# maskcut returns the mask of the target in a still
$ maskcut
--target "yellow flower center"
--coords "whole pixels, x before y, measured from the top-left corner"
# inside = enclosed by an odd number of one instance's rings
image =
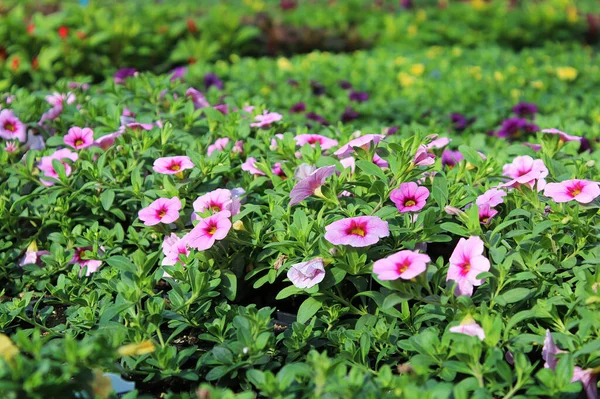
[[[362,237],[366,236],[365,235],[365,231],[361,228],[359,227],[355,227],[351,229],[350,233],[354,235],[358,235]]]
[[[80,146],[84,144],[84,141],[80,138],[76,140],[75,139],[75,143],[74,141],[75,146]]]
[[[410,199],[406,201],[405,201],[404,205],[407,207],[415,206],[416,204],[416,202],[414,200]]]

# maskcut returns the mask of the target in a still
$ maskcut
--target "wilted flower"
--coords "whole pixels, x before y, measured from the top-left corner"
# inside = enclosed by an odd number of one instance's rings
[[[390,199],[396,206],[401,213],[410,212],[415,212],[420,210],[426,205],[426,201],[430,194],[429,190],[425,187],[419,186],[413,182],[409,182],[405,183],[402,183],[398,189],[394,189],[390,194]]]
[[[476,279],[479,274],[489,271],[490,267],[490,261],[483,255],[484,249],[484,243],[478,236],[473,236],[468,239],[461,238],[454,250],[450,258],[450,266],[448,270],[446,281],[453,281],[457,283],[455,294],[458,295],[472,296],[474,286],[479,286],[484,283],[484,279]]]
[[[176,174],[188,169],[194,168],[194,165],[188,156],[173,156],[171,157],[165,157],[159,158],[155,160],[153,166],[153,170],[158,173],[165,174]]]
[[[575,200],[580,203],[586,204],[591,202],[600,195],[600,188],[599,183],[591,181],[574,179],[556,183],[548,183],[545,187],[543,194],[547,197],[551,198],[556,202],[560,203]]]
[[[84,247],[76,248],[72,259],[70,262],[72,264],[79,264],[82,269],[87,267],[86,276],[88,276],[97,271],[102,264],[102,260],[92,259],[86,259],[88,254],[92,251],[92,247]],[[102,253],[99,251],[99,255]]]
[[[135,122],[133,123],[129,123],[125,125],[126,128],[135,131],[139,131],[143,130],[148,131],[153,129],[154,125],[150,123],[139,123]]]
[[[68,145],[77,150],[85,148],[94,145],[94,134],[91,128],[87,128],[73,127],[69,129],[68,134],[64,138],[64,144]]]
[[[93,369],[94,380],[90,383],[90,387],[94,395],[103,399],[107,399],[113,391],[112,382],[110,378],[104,375],[102,371],[98,369]]]
[[[511,164],[504,165],[503,170],[504,175],[514,179],[500,186],[507,187],[517,187],[521,184],[526,184],[533,188],[537,181],[537,185],[538,191],[544,188],[546,183],[544,179],[548,174],[548,170],[541,159],[534,160],[531,156],[517,156]]]
[[[117,349],[117,353],[121,356],[138,356],[146,354],[153,353],[155,350],[154,344],[150,340],[146,340],[139,343],[133,343],[121,346]]]
[[[431,261],[429,256],[415,251],[403,250],[392,255],[374,262],[373,271],[380,280],[394,280],[401,278],[405,280],[409,280],[426,271],[427,263]]]
[[[288,271],[287,276],[294,286],[303,289],[310,288],[320,283],[325,278],[325,271],[322,258],[316,258],[307,262],[303,262],[292,265]]]
[[[325,180],[335,172],[335,166],[325,166],[317,169],[294,186],[290,193],[291,203],[290,201],[290,206],[295,205],[312,195],[316,193],[325,182]]]
[[[435,156],[427,151],[427,147],[424,145],[420,145],[418,148],[416,153],[411,162],[416,166],[426,166],[431,165],[435,163]]]
[[[25,254],[19,263],[19,266],[34,264],[38,266],[42,266],[43,265],[41,261],[41,256],[50,254],[50,252],[45,250],[39,251],[36,243],[34,240],[27,248]]]
[[[251,127],[260,127],[258,128],[269,127],[273,123],[282,120],[282,115],[278,113],[274,112],[269,113],[266,109],[262,115],[257,115],[254,119],[256,122],[250,124]]]
[[[348,245],[354,247],[363,247],[375,244],[381,238],[389,236],[389,232],[388,223],[375,216],[357,216],[359,217],[346,218],[332,223],[325,227],[326,232],[324,238],[331,243],[335,245]]]
[[[210,156],[213,152],[218,151],[223,151],[226,147],[228,144],[230,140],[229,138],[219,138],[212,144],[208,146],[207,153]]]
[[[463,160],[464,160],[464,156],[459,151],[447,150],[447,149],[442,152],[442,164],[443,166],[447,166],[451,168]]]
[[[143,221],[146,226],[152,226],[160,223],[169,224],[179,219],[179,212],[182,207],[181,201],[177,196],[170,199],[166,198],[160,198],[151,203],[148,207],[144,208],[138,212],[138,216],[142,222]]]
[[[316,170],[316,167],[305,163],[304,163],[299,166],[296,169],[294,173],[294,179],[298,181],[300,181],[306,178]]]
[[[190,247],[199,250],[205,250],[211,248],[217,240],[221,240],[225,238],[233,225],[229,219],[229,212],[220,212],[207,218],[201,219],[197,225],[186,235],[186,239]]]
[[[26,128],[24,124],[17,118],[11,110],[6,109],[1,111],[0,112],[0,137],[6,140],[17,140],[21,142],[26,142]]]
[[[38,168],[42,171],[43,176],[39,181],[46,186],[51,186],[55,184],[55,182],[51,180],[45,179],[43,177],[51,177],[52,178],[57,179],[59,178],[58,174],[54,168],[53,160],[58,160],[63,164],[65,171],[66,177],[70,176],[72,170],[70,165],[63,160],[69,159],[73,162],[77,161],[78,157],[77,153],[72,152],[68,149],[62,149],[54,152],[52,155],[48,156],[42,157],[38,164]]]
[[[319,144],[322,150],[326,150],[330,148],[334,147],[338,145],[338,141],[318,134],[301,134],[294,137],[295,142],[299,146],[303,146],[304,144],[308,144],[315,149],[316,143],[320,143]]]

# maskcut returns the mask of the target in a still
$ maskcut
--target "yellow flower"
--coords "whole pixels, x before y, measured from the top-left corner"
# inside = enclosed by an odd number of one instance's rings
[[[578,74],[578,72],[575,68],[571,67],[560,67],[556,70],[558,78],[564,81],[572,81],[576,79]]]
[[[284,57],[280,57],[277,61],[277,65],[280,70],[288,71],[293,69],[293,65],[292,64],[288,59]]]
[[[410,68],[410,73],[415,76],[421,76],[424,72],[425,68],[423,64],[413,64]]]
[[[575,6],[571,5],[572,6],[567,7],[567,19],[570,23],[575,24],[578,20],[578,14],[577,9]]]
[[[486,6],[485,0],[472,0],[471,3],[472,7],[476,10],[480,11],[485,9],[487,5]]]
[[[0,333],[0,357],[7,361],[11,360],[15,356],[19,353],[18,349],[7,335]]]
[[[94,379],[90,385],[94,394],[104,399],[109,397],[113,390],[112,384],[110,378],[106,377],[101,370],[97,369],[93,370],[94,375]]]
[[[494,79],[499,82],[500,82],[504,81],[504,77],[502,73],[499,71],[495,71],[494,74]]]
[[[408,59],[404,57],[400,56],[399,56],[394,60],[394,64],[398,66],[404,64],[408,62]]]
[[[417,10],[416,19],[418,22],[422,22],[426,20],[427,19],[427,15],[425,11],[421,9]]]
[[[417,26],[413,25],[410,25],[408,28],[408,33],[409,37],[413,37],[416,36],[418,30]]]
[[[140,343],[134,343],[122,346],[118,350],[118,354],[121,356],[132,356],[148,354],[154,352],[155,348],[153,344],[150,340],[146,340]]]
[[[403,87],[409,87],[413,85],[416,79],[405,72],[400,72],[397,77],[400,83]]]
[[[539,89],[543,89],[544,85],[542,81],[536,80],[537,81],[532,81],[531,84],[534,88]]]

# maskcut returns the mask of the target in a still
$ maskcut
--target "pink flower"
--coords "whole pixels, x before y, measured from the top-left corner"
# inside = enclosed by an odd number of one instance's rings
[[[490,207],[494,207],[504,202],[503,197],[506,196],[506,192],[502,190],[495,188],[491,188],[481,195],[476,198],[476,204],[479,208],[486,205]]]
[[[206,99],[202,92],[199,91],[194,88],[188,88],[185,94],[186,96],[192,100],[195,109],[199,109],[209,107],[210,105]]]
[[[154,125],[150,123],[141,123],[133,122],[135,123],[130,123],[126,124],[125,127],[134,131],[139,131],[144,130],[148,131],[152,129]]]
[[[565,142],[573,141],[577,141],[581,142],[583,138],[579,136],[573,136],[554,128],[549,128],[551,129],[545,129],[541,131],[542,133],[555,134],[559,135],[560,139],[561,140]]]
[[[188,156],[174,156],[172,157],[165,157],[159,158],[154,161],[153,168],[154,171],[161,174],[175,174],[194,167],[194,165]]]
[[[244,142],[241,140],[239,140],[234,143],[234,144],[231,151],[234,153],[243,154],[244,150],[243,146]]]
[[[380,238],[389,236],[389,232],[388,223],[375,216],[357,216],[359,217],[346,218],[332,223],[325,227],[326,232],[324,238],[331,243],[335,245],[349,245],[353,247],[365,247],[377,243]]]
[[[42,262],[41,257],[45,255],[50,255],[50,252],[45,250],[38,251],[36,250],[30,250],[28,248],[25,254],[19,263],[19,266],[23,266],[33,264],[39,266],[43,266]]]
[[[0,112],[0,137],[6,140],[17,140],[20,142],[26,142],[26,128],[24,124],[17,118],[11,110],[5,109]]]
[[[161,263],[161,265],[166,266],[172,266],[180,262],[180,255],[188,256],[190,252],[187,243],[187,236],[180,238],[174,233],[171,233],[171,235],[165,237],[162,246],[163,253],[165,257]]]
[[[405,280],[409,280],[426,271],[427,263],[431,261],[429,256],[415,251],[403,250],[392,255],[374,262],[373,271],[380,280],[394,280],[401,278]]]
[[[198,197],[193,204],[194,213],[192,215],[192,220],[196,220],[200,218],[195,214],[200,213],[204,213],[205,211],[209,211],[214,214],[219,213],[225,213],[229,216],[233,216],[239,213],[240,205],[239,197],[234,197],[229,189],[217,189],[213,191]]]
[[[260,175],[264,177],[265,173],[255,167],[255,163],[258,161],[253,157],[248,157],[246,161],[242,164],[241,169],[250,173],[254,175]]]
[[[498,212],[487,204],[482,204],[484,205],[478,206],[479,217],[480,223],[485,225],[489,224],[490,221],[492,217],[496,215]]]
[[[488,259],[483,256],[484,244],[482,240],[477,236],[473,236],[468,239],[461,238],[453,252],[450,258],[450,266],[448,272],[446,281],[452,280],[457,283],[455,294],[458,295],[472,296],[474,286],[479,286],[484,283],[484,279],[476,279],[477,275],[490,270],[490,263]]]
[[[311,147],[315,148],[318,142],[322,150],[326,150],[338,145],[338,141],[321,135],[315,134],[302,134],[295,136],[295,140],[298,146],[302,146],[308,143]]]
[[[389,167],[389,165],[387,161],[386,161],[377,154],[374,154],[372,162],[381,168],[385,168]]]
[[[312,174],[316,169],[316,167],[305,163],[304,163],[299,166],[296,169],[294,173],[294,177],[297,181],[301,181],[303,180]]]
[[[274,112],[269,113],[266,109],[262,115],[257,115],[254,119],[256,122],[250,124],[251,127],[257,127],[261,128],[270,126],[273,123],[282,120],[282,115],[278,113]]]
[[[371,145],[371,144],[376,145],[386,136],[382,134],[368,134],[359,137],[349,142],[337,150],[334,154],[341,158],[345,158],[351,155],[354,151],[354,147],[358,147],[368,151]]]
[[[542,147],[541,144],[528,143],[524,143],[524,145],[529,147],[535,151],[535,152],[539,152],[540,151]]]
[[[435,156],[427,151],[427,147],[423,145],[420,145],[416,153],[411,162],[416,166],[426,166],[431,165],[435,163]]]
[[[468,335],[474,337],[478,337],[482,342],[485,338],[485,333],[481,326],[477,323],[475,321],[471,321],[471,322],[452,327],[449,330],[450,332]]]
[[[64,143],[69,146],[77,150],[79,150],[93,145],[94,141],[94,134],[91,128],[87,128],[73,127],[69,129],[68,134],[64,138]]]
[[[543,194],[547,197],[551,198],[556,202],[560,203],[575,200],[581,203],[586,204],[591,202],[600,195],[600,188],[599,183],[585,180],[574,179],[572,180],[568,180],[558,183],[550,183],[546,185]]]
[[[8,141],[5,143],[5,147],[4,150],[9,153],[14,153],[18,151],[19,147],[16,141]]]
[[[348,158],[341,159],[340,162],[346,169],[350,168],[352,174],[353,173],[355,172],[355,158],[353,157],[346,157]]]
[[[288,271],[287,276],[294,286],[303,289],[310,288],[320,283],[325,278],[325,271],[322,258],[316,258],[307,262],[303,262],[292,265]]]
[[[138,216],[142,222],[143,221],[146,226],[152,226],[161,223],[168,224],[176,221],[179,217],[179,212],[182,207],[181,201],[177,196],[170,199],[166,198],[160,198],[151,203],[148,207],[144,208],[138,212]]]
[[[75,95],[71,93],[63,94],[55,92],[52,95],[46,96],[46,101],[53,107],[49,110],[43,114],[38,124],[42,125],[44,121],[56,119],[63,111],[64,107],[64,103],[71,104],[76,101]]]
[[[221,212],[204,219],[200,219],[199,223],[187,234],[186,238],[189,246],[198,250],[205,250],[211,248],[214,244],[216,240],[221,240],[225,238],[233,225],[229,219],[229,212]]]
[[[274,151],[278,149],[278,140],[281,141],[283,141],[284,137],[284,135],[280,133],[279,134],[275,134],[275,136],[271,139],[270,148],[273,152]]]
[[[225,149],[230,140],[229,138],[220,138],[215,141],[215,143],[208,146],[207,155],[211,155],[214,151],[221,151]]]
[[[59,178],[58,174],[54,168],[52,160],[59,160],[63,164],[65,169],[65,173],[67,177],[71,175],[72,170],[70,165],[63,160],[69,159],[73,162],[77,161],[78,157],[77,153],[72,152],[68,149],[62,149],[54,152],[52,155],[48,156],[42,157],[37,167],[42,171],[44,177],[49,177],[55,179]],[[51,180],[40,178],[40,182],[46,186],[51,186],[55,184],[55,182]]]
[[[325,183],[325,180],[335,172],[335,166],[323,166],[325,167],[318,168],[307,177],[299,182],[290,192],[290,206],[293,206],[312,195]]]
[[[107,150],[113,145],[117,137],[121,136],[123,133],[122,131],[118,131],[113,133],[103,136],[99,138],[94,141],[94,145],[101,148],[106,151]]]
[[[91,274],[96,272],[102,264],[102,261],[93,259],[88,259],[82,259],[82,257],[87,258],[89,251],[90,253],[93,247],[84,247],[76,248],[72,259],[70,262],[72,265],[78,263],[82,269],[87,266],[86,276],[90,276]],[[102,253],[99,251],[99,255]]]
[[[450,143],[451,139],[443,137],[442,137],[432,141],[425,146],[427,150],[434,149],[440,149],[444,147]]]
[[[426,205],[426,201],[430,194],[429,190],[425,187],[419,186],[413,182],[406,183],[402,183],[398,189],[394,189],[390,194],[390,199],[397,207],[401,213],[410,212],[415,212],[420,210]]]
[[[593,368],[584,370],[576,365],[573,370],[573,375],[571,382],[581,381],[588,399],[597,399],[598,397],[597,384]],[[558,361],[556,354],[568,353],[558,348],[555,343],[549,330],[546,330],[546,333],[542,350],[542,356],[545,362],[544,367],[549,368],[554,371],[556,368]]]
[[[531,156],[517,156],[511,164],[504,165],[503,170],[504,175],[513,179],[513,180],[501,185],[501,187],[513,187],[517,188],[521,184],[526,184],[533,188],[536,182],[538,190],[543,189],[546,183],[544,179],[548,174],[548,170],[545,166],[542,160],[538,159],[534,160]]]

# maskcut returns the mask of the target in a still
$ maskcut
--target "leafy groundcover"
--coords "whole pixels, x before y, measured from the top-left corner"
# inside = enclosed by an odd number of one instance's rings
[[[383,41],[373,49],[344,54],[317,52],[287,57],[251,58],[229,53],[210,63],[200,61],[162,75],[111,65],[102,83],[82,70],[47,86],[11,85],[0,98],[0,398],[188,398],[596,398],[600,358],[600,152],[599,67],[595,49],[576,41],[559,44],[544,41],[516,52],[496,37],[475,48],[443,41],[432,45],[416,31],[416,46]],[[400,18],[423,19],[423,12],[441,16],[469,9],[471,26],[484,25],[491,12],[519,12],[518,5],[475,2],[406,9]],[[529,17],[576,6],[566,0],[521,10]]]

